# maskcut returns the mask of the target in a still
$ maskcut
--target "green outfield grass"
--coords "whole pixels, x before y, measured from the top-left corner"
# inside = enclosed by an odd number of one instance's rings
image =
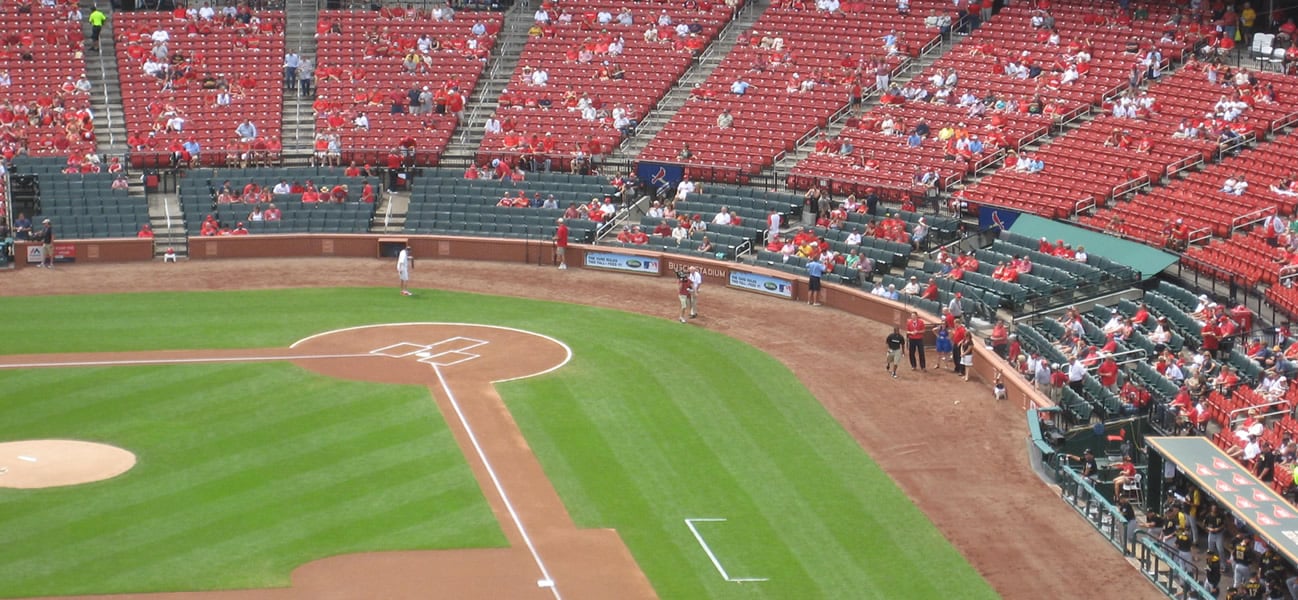
[[[574,361],[554,374],[504,385],[501,392],[579,526],[617,528],[662,598],[991,598],[994,592],[781,364],[740,342],[677,322],[587,307],[428,291],[408,300],[387,289],[333,289],[41,298],[39,318],[9,324],[11,339],[25,340],[20,352],[283,346],[311,334],[340,327],[397,321],[445,321],[507,325],[556,337],[573,347]],[[499,545],[503,538],[425,389],[341,382],[313,376],[287,365],[74,369],[0,373],[0,384],[15,401],[0,403],[0,439],[70,437],[115,443],[141,454],[141,465],[120,479],[72,488],[31,492],[0,490],[0,533],[22,545],[0,549],[0,593],[9,595],[283,584],[293,565],[319,556],[360,549]],[[757,583],[725,583],[684,522],[685,518],[727,518],[697,527],[732,577],[769,578]],[[32,311],[32,299],[0,299],[9,315]],[[266,475],[280,473],[297,484],[277,491]],[[233,464],[251,464],[259,475],[233,473]],[[19,588],[12,575],[31,571]]]
[[[134,451],[139,461],[135,468],[116,479],[79,486],[38,490],[0,490],[0,593],[5,596],[286,586],[293,567],[334,554],[367,550],[504,546],[507,542],[425,387],[367,385],[319,376],[285,363],[51,369],[0,373],[6,400],[0,406],[0,440],[70,438],[111,443]]]

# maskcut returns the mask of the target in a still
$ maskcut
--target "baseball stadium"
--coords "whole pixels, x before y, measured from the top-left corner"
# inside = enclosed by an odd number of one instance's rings
[[[1298,136],[1298,9],[1292,2],[913,0],[546,0],[542,1],[174,0],[24,0],[0,6],[0,303],[7,315],[0,381],[0,598],[197,600],[522,599],[1190,598],[1298,600],[1298,339]]]

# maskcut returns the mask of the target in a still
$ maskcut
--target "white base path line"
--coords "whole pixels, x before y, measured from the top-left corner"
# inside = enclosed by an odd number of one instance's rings
[[[509,498],[500,479],[495,471],[442,373],[440,367],[434,364],[433,369],[440,385],[447,397],[502,501],[541,573],[542,577],[537,583],[538,587],[549,588],[556,600],[562,600],[559,590],[525,528],[518,513]]]
[[[686,518],[684,521],[715,567],[724,579],[728,582],[757,582],[768,581],[768,578],[735,578],[730,576],[724,568],[718,558],[710,548],[696,527],[695,523],[702,522],[726,522],[726,518]]]
[[[368,353],[356,353],[354,354],[295,355],[275,356],[213,357],[137,359],[49,362],[8,364],[0,363],[0,369],[36,368],[47,367],[118,366],[159,365],[240,362],[261,362],[318,359],[358,358],[375,356]]]

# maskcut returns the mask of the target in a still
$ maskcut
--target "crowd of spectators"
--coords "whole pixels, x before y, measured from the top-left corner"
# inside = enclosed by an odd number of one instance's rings
[[[198,165],[204,152],[203,143],[216,143],[224,153],[224,165],[235,166],[278,164],[283,145],[278,136],[278,122],[255,122],[248,115],[267,108],[266,102],[274,100],[273,111],[279,113],[277,81],[265,81],[265,71],[255,59],[264,53],[279,52],[283,45],[284,27],[282,16],[264,14],[242,3],[216,7],[207,2],[201,5],[177,5],[171,22],[143,17],[117,21],[118,54],[126,102],[139,102],[142,108],[128,106],[127,146],[137,155],[164,157],[172,167]],[[215,130],[223,121],[233,121],[240,112],[246,116],[223,133]],[[142,96],[135,96],[141,83],[148,92]]]
[[[93,153],[96,144],[94,117],[89,105],[89,95],[93,85],[86,76],[82,55],[84,40],[80,26],[83,16],[76,2],[49,0],[41,3],[21,2],[15,8],[7,7],[0,14],[0,154],[8,160],[23,153],[64,155]],[[32,18],[44,23],[43,27],[33,27]]]
[[[270,204],[278,198],[286,196],[297,196],[302,204],[331,203],[340,204],[355,201],[372,204],[377,200],[375,184],[368,178],[361,180],[359,193],[353,192],[349,184],[325,185],[317,186],[310,178],[301,182],[281,180],[273,186],[264,186],[254,182],[249,182],[240,187],[227,180],[223,182],[219,188],[212,190],[214,205],[245,204],[256,206]],[[251,221],[261,220],[249,217]]]

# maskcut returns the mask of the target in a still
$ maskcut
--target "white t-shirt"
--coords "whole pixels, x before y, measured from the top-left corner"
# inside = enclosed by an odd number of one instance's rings
[[[411,258],[409,254],[409,249],[403,248],[399,253],[397,259],[397,271],[403,278],[408,276],[409,269],[411,262]]]

